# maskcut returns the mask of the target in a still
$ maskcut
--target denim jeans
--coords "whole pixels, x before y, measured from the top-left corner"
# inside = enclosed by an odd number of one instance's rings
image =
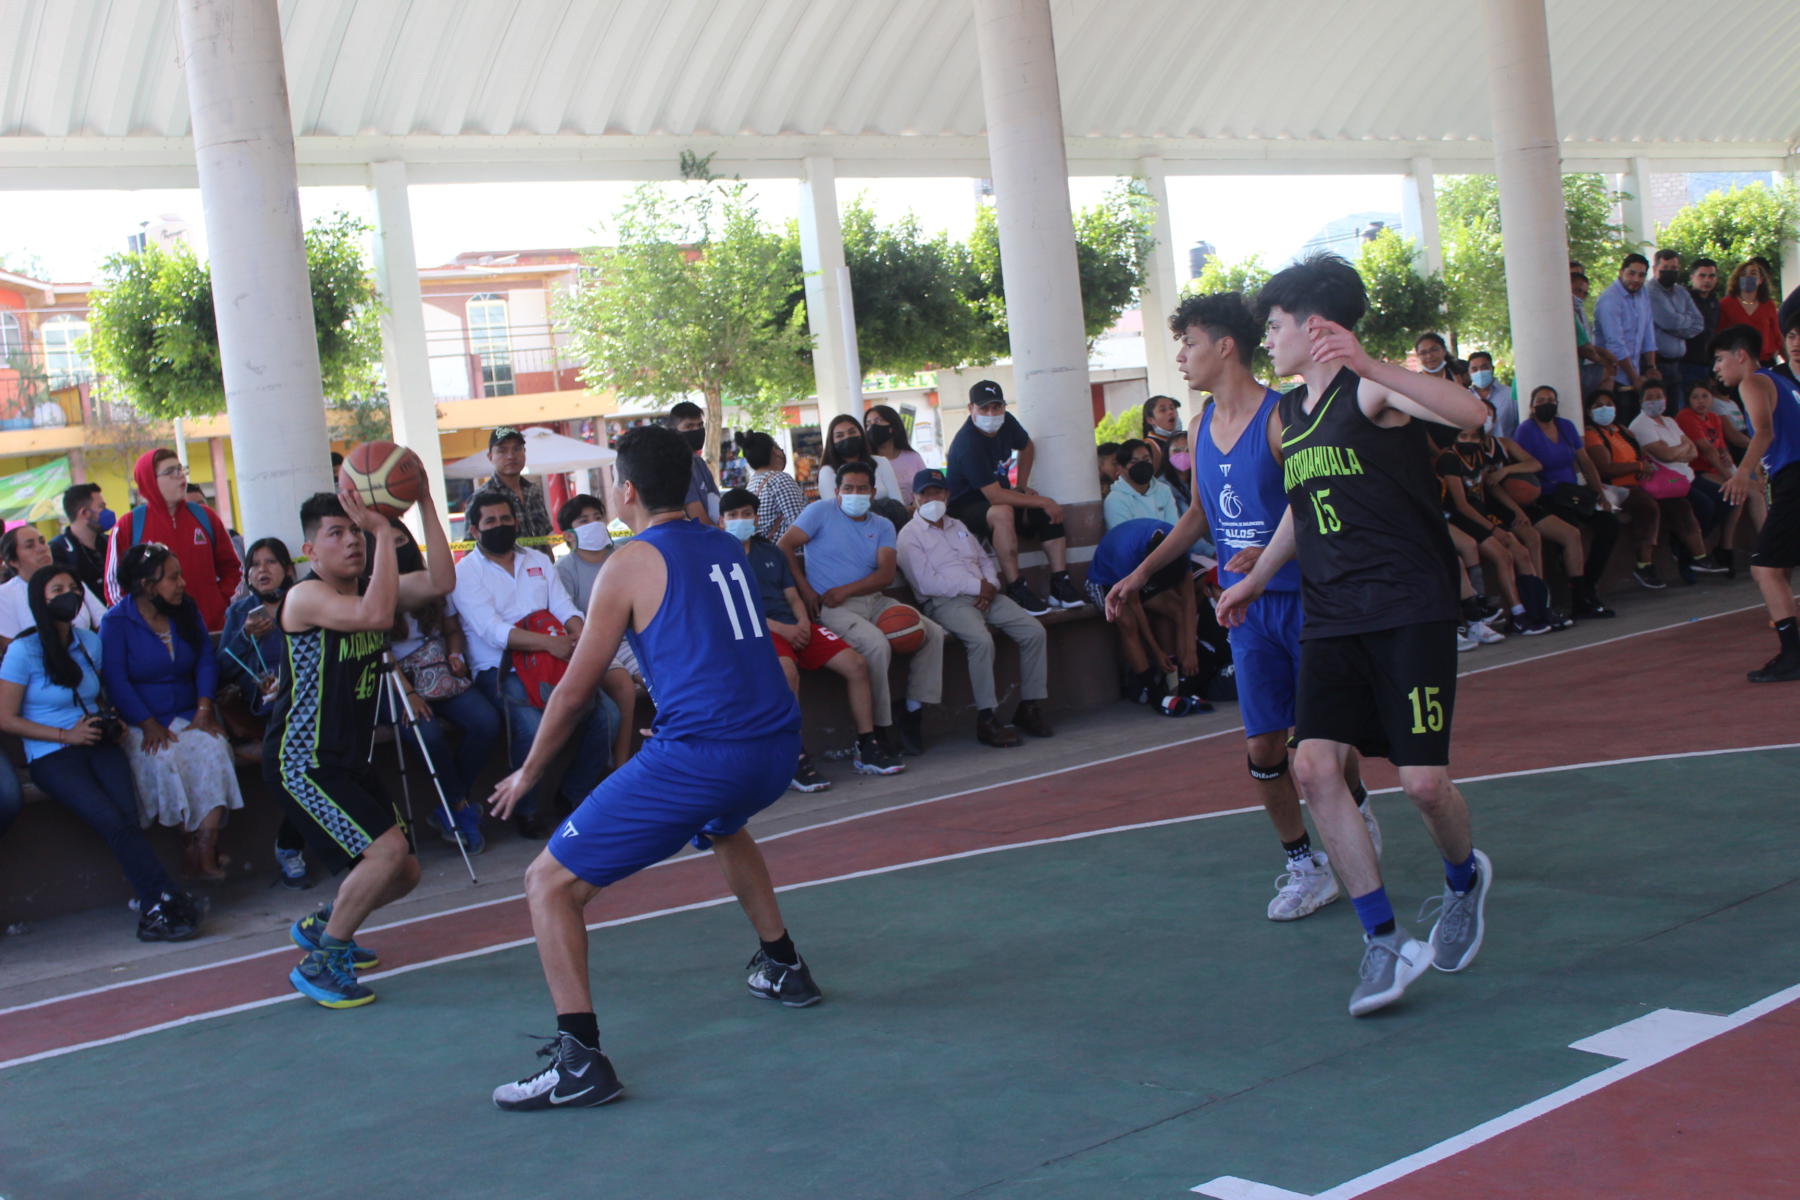
[[[103,837],[145,907],[155,902],[163,892],[176,893],[180,890],[160,863],[139,825],[138,807],[130,768],[124,751],[114,744],[66,747],[35,759],[30,766],[32,778],[48,795],[67,807]]]
[[[6,831],[19,815],[23,806],[22,788],[16,771],[9,760],[0,755],[0,835],[4,835]]]
[[[476,781],[502,735],[501,715],[482,688],[472,686],[456,697],[430,702],[436,719],[417,723],[417,727],[451,808],[461,807],[469,798]],[[407,735],[408,752],[417,757],[419,746]]]
[[[580,804],[599,782],[610,765],[612,744],[621,717],[615,704],[602,692],[571,733],[574,750],[559,790],[572,807]],[[543,711],[531,705],[516,674],[494,668],[478,673],[475,686],[498,708],[504,711],[510,735],[510,763],[514,770],[524,763],[543,717]],[[537,813],[538,789],[534,788],[520,803],[519,812],[527,816]]]

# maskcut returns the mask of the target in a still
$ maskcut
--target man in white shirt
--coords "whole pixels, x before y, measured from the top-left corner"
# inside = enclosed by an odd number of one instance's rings
[[[483,492],[472,499],[466,518],[479,546],[457,564],[454,598],[468,644],[470,665],[477,686],[507,718],[511,764],[515,770],[524,762],[543,716],[543,708],[533,704],[514,664],[517,656],[546,655],[566,665],[583,630],[582,616],[556,574],[552,559],[538,550],[517,546],[518,522],[511,498],[500,492]],[[619,715],[616,705],[602,694],[583,718],[572,743],[574,752],[559,789],[573,808],[596,786],[609,765]],[[536,789],[515,809],[514,822],[521,836],[542,837],[548,830],[549,814],[539,814]],[[542,612],[555,619],[566,632],[535,632],[518,626],[528,617]]]

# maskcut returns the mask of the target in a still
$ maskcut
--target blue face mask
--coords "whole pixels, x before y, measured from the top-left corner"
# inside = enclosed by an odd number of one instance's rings
[[[1494,381],[1494,371],[1490,370],[1479,370],[1471,372],[1471,385],[1478,388],[1490,387]]]
[[[1613,422],[1617,412],[1613,406],[1597,406],[1590,411],[1593,422],[1597,425],[1609,425]]]
[[[845,514],[853,518],[861,518],[868,513],[872,499],[869,494],[840,494],[839,499],[840,507]]]
[[[746,541],[754,535],[756,523],[752,517],[743,519],[728,519],[725,523],[725,530],[733,537],[741,541]]]
[[[117,523],[117,515],[112,510],[103,508],[97,516],[95,523],[97,530],[103,533],[111,531]]]

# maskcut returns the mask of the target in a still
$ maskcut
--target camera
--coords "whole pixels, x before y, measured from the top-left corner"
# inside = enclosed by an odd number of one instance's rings
[[[102,742],[113,743],[120,741],[125,733],[125,725],[122,719],[111,713],[104,712],[95,714],[89,714],[99,731]]]

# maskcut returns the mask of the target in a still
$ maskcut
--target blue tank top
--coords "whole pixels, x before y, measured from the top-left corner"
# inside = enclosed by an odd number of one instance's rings
[[[1791,380],[1771,369],[1764,369],[1756,372],[1772,381],[1776,390],[1776,401],[1773,413],[1773,437],[1762,461],[1766,475],[1771,479],[1786,467],[1800,461],[1800,387]],[[1753,437],[1758,433],[1750,422],[1749,434]]]
[[[1218,578],[1222,587],[1241,581],[1243,575],[1225,570],[1224,564],[1241,548],[1268,545],[1289,505],[1281,466],[1268,446],[1268,424],[1282,397],[1268,388],[1257,412],[1228,451],[1219,451],[1210,431],[1217,404],[1206,405],[1194,442],[1197,498],[1203,503],[1219,558]],[[1300,589],[1299,561],[1292,559],[1270,579],[1268,590],[1292,591]]]
[[[667,581],[661,606],[643,631],[626,631],[657,710],[654,737],[671,740],[740,741],[800,730],[800,709],[788,687],[762,618],[757,583],[738,540],[719,529],[688,519],[655,524],[632,539],[652,546],[664,559]]]

